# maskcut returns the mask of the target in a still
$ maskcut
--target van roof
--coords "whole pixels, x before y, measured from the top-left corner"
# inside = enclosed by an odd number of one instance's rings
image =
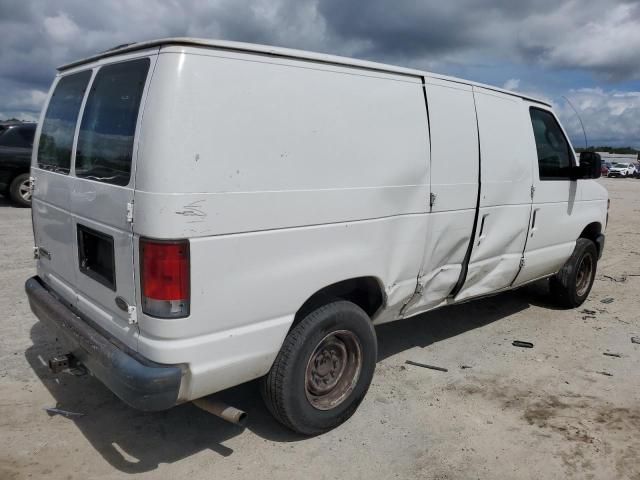
[[[424,71],[357,59],[294,49],[231,41],[182,37],[166,38],[121,45],[89,57],[57,67],[60,72],[101,59],[148,48],[168,46],[190,46],[205,47],[232,51],[249,52],[272,56],[307,60],[329,64],[353,66],[359,68],[384,72],[423,77],[423,76],[476,86],[515,96],[549,106],[551,106],[548,102],[543,100],[493,86],[454,77]]]

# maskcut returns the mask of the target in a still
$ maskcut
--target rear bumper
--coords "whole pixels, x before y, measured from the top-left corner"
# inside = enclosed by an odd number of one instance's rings
[[[177,403],[184,369],[177,365],[161,365],[144,358],[131,351],[104,332],[90,325],[90,320],[85,319],[58,300],[41,281],[36,275],[26,281],[25,288],[31,308],[40,321],[46,324],[69,349],[71,353],[117,396],[132,407],[146,411],[154,411],[168,409]]]

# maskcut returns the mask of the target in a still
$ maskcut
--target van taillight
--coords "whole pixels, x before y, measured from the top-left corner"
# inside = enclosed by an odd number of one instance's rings
[[[188,316],[190,307],[190,263],[189,244],[188,240],[174,241],[157,241],[146,239],[140,239],[142,307],[144,313],[155,317],[166,318],[179,318]]]

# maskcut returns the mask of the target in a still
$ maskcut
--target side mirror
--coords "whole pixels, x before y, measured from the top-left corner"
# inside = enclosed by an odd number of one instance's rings
[[[601,177],[602,160],[598,153],[589,151],[584,151],[580,153],[580,162],[578,174],[578,179],[596,179]]]

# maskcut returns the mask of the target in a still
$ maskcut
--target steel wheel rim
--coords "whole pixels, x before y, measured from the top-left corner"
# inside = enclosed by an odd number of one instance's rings
[[[30,185],[30,180],[25,180],[25,181],[21,183],[18,190],[19,194],[23,200],[28,201],[30,201],[32,195]]]
[[[592,274],[593,274],[593,259],[591,255],[587,253],[582,259],[580,263],[577,271],[576,280],[576,290],[577,296],[581,297],[585,295],[589,287]]]
[[[358,381],[362,366],[362,349],[359,340],[353,332],[346,330],[339,330],[328,334],[320,341],[309,358],[305,372],[305,393],[308,400],[313,407],[320,410],[329,410],[339,405],[350,395]]]

